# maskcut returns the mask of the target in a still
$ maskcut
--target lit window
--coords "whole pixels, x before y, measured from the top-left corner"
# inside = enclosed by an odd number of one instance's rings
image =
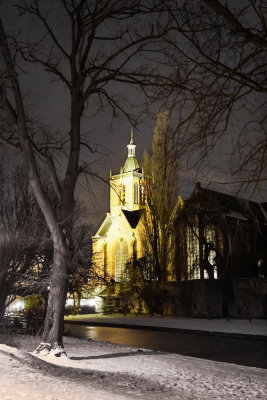
[[[127,272],[126,265],[128,261],[128,247],[125,241],[122,246],[122,268],[123,280],[127,280]]]
[[[199,233],[197,228],[190,229],[188,226],[187,231],[187,255],[188,271],[188,275],[189,279],[200,279],[199,257],[199,246],[198,237]]]
[[[208,244],[212,244],[215,248],[216,242],[216,236],[215,227],[212,225],[208,225],[204,230],[205,239]],[[213,275],[214,279],[217,279],[217,275],[216,256],[216,252],[214,249],[214,248],[210,248],[209,252],[208,253],[208,261],[213,270]],[[207,273],[206,272],[206,276],[203,277],[206,279],[210,278],[209,277]]]
[[[134,186],[134,204],[138,204],[138,190],[139,192],[138,188],[139,188],[137,183],[135,183]]]
[[[115,281],[119,282],[121,279],[121,251],[119,243],[117,243],[115,249]]]

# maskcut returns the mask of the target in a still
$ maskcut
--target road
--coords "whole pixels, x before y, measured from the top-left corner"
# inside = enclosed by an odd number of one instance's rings
[[[191,333],[185,333],[169,332],[157,330],[122,328],[102,326],[82,325],[71,323],[64,323],[69,336],[80,337],[137,347],[156,350],[212,360],[267,369],[267,342],[262,340],[234,337],[228,337],[217,335]]]

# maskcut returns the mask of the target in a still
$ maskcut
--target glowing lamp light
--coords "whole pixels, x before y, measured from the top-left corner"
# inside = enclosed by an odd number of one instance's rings
[[[87,306],[94,307],[96,305],[96,301],[95,298],[92,298],[88,299],[82,299],[81,301],[81,305],[83,306]]]
[[[16,303],[11,306],[11,310],[16,311],[14,310],[18,311],[22,311],[24,308],[24,301],[17,301]]]

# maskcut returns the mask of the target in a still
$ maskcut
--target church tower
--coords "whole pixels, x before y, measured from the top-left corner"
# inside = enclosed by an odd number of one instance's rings
[[[110,174],[110,215],[116,215],[120,213],[121,209],[129,212],[139,210],[142,208],[144,202],[142,181],[143,175],[141,171],[140,167],[135,155],[135,150],[136,146],[134,143],[133,134],[133,130],[131,130],[131,137],[130,142],[127,146],[128,150],[128,156],[124,165],[120,170],[120,173],[115,175]]]
[[[93,261],[98,271],[98,274],[105,276],[108,280],[113,279],[116,283],[127,279],[126,263],[131,260],[133,256],[141,257],[142,253],[142,244],[140,232],[140,220],[142,216],[145,201],[145,197],[143,179],[143,175],[136,157],[133,130],[131,130],[130,141],[127,147],[128,155],[123,167],[120,168],[120,173],[113,175],[110,171],[110,212],[109,212],[93,238]]]

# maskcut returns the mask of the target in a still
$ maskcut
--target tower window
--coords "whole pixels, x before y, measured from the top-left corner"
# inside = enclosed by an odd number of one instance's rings
[[[121,201],[124,205],[125,201],[125,185],[122,186],[121,197]]]
[[[138,190],[139,192],[138,188],[138,184],[136,182],[134,185],[134,204],[138,204]]]
[[[120,205],[120,203],[124,204],[125,202],[125,185],[120,184],[117,189],[117,193],[119,202]]]
[[[145,205],[146,203],[146,190],[145,183],[143,182],[141,182],[139,187],[140,193],[140,204]]]

